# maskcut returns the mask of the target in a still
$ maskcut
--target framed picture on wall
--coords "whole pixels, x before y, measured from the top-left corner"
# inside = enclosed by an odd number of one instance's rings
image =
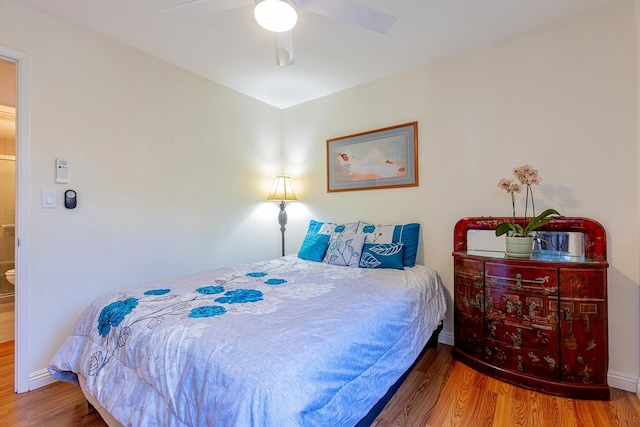
[[[418,126],[417,122],[402,124],[327,140],[327,192],[334,192],[418,186]]]

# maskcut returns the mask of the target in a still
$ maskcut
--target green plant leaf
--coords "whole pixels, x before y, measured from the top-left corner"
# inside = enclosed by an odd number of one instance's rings
[[[496,228],[495,233],[496,236],[500,236],[510,231],[512,231],[517,234],[523,233],[523,229],[520,225],[509,222],[505,222],[503,223],[502,223]]]
[[[524,228],[524,235],[529,235],[532,231],[545,225],[552,221],[553,217],[550,216],[562,216],[559,212],[554,209],[547,209],[537,216],[530,221]]]
[[[495,233],[496,236],[500,236],[511,231],[517,236],[528,236],[532,231],[545,225],[552,221],[554,217],[562,216],[556,209],[548,209],[529,221],[524,227],[516,223],[506,222],[502,223],[496,228]]]

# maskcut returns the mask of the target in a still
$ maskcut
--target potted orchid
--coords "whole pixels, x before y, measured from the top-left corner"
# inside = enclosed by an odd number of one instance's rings
[[[555,209],[547,209],[540,214],[536,216],[532,185],[538,185],[542,180],[538,173],[537,169],[530,165],[525,165],[514,168],[512,172],[515,178],[511,180],[505,179],[501,179],[498,183],[498,187],[506,191],[511,195],[512,203],[513,222],[505,222],[500,224],[495,231],[496,237],[507,233],[507,255],[514,256],[528,257],[531,252],[533,244],[533,237],[531,233],[538,228],[548,224],[555,216],[561,216]],[[524,226],[516,221],[515,197],[515,193],[521,193],[524,188],[526,190],[524,216]],[[530,199],[533,216],[527,222],[527,216]]]

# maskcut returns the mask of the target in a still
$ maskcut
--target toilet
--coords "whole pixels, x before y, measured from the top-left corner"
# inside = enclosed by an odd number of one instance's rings
[[[10,269],[6,271],[5,274],[6,279],[10,284],[15,286],[15,269]]]

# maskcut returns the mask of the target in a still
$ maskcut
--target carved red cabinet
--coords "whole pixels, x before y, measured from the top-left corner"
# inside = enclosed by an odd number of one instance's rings
[[[529,259],[508,259],[502,250],[468,249],[468,233],[477,230],[491,230],[510,218],[464,218],[457,223],[454,232],[454,356],[475,369],[507,382],[540,392],[581,399],[609,399],[609,388],[607,384],[608,354],[607,327],[607,284],[606,237],[604,229],[595,221],[585,218],[560,218],[540,229],[541,241],[556,241],[569,235],[576,240],[579,253],[566,252],[566,247],[535,250]]]

